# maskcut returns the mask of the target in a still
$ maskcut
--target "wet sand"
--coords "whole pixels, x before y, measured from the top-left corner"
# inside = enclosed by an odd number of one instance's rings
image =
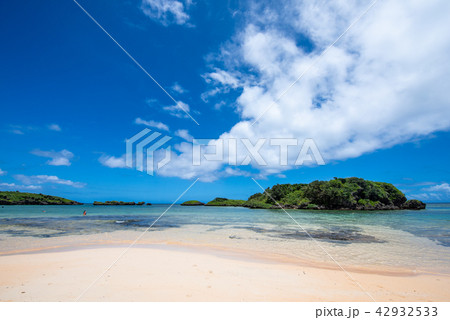
[[[71,243],[64,246],[50,246],[37,248],[3,251],[0,256],[0,301],[102,301],[372,301],[371,296],[377,301],[450,301],[450,276],[437,273],[418,273],[411,270],[387,270],[345,266],[348,274],[332,263],[325,264],[259,252],[214,246],[171,242],[139,243],[123,254],[130,241],[94,243]],[[108,272],[102,274],[122,253],[123,255]]]

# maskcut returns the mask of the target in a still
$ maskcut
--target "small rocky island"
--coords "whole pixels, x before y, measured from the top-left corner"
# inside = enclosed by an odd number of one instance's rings
[[[215,198],[215,199],[206,203],[206,206],[231,206],[235,207],[242,206],[244,205],[246,201],[244,200],[235,200],[224,198],[222,198],[218,197],[220,198]]]
[[[54,196],[46,195],[43,194],[27,193],[16,191],[0,191],[0,205],[81,205],[82,203],[76,201]]]
[[[129,205],[133,205],[131,206],[138,205],[143,205],[146,203],[144,202],[130,202],[118,201],[114,200],[112,201],[107,201],[103,202],[95,201],[94,200],[93,205],[105,205],[112,206]],[[147,205],[152,205],[149,203],[147,203]]]
[[[242,207],[247,202],[244,200],[236,200],[218,197],[213,200],[208,202],[206,204],[197,200],[191,200],[181,203],[182,206],[223,206]]]
[[[259,208],[268,209],[298,209],[321,210],[400,210],[404,209],[415,210],[425,209],[426,205],[422,201],[416,200],[408,200],[402,192],[390,183],[369,181],[359,178],[351,177],[353,178],[335,178],[329,181],[314,181],[308,184],[277,184],[271,188],[267,188],[263,193],[257,193],[249,197],[247,201],[243,200],[234,200],[223,198],[217,198],[207,203],[206,206],[239,206],[257,209]]]
[[[186,201],[180,204],[183,206],[202,206],[205,204],[197,200],[188,200],[190,201]]]

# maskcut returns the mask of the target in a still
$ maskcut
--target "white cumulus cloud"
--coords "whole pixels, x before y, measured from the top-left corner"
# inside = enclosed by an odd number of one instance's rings
[[[116,157],[107,155],[103,155],[99,158],[99,162],[104,166],[111,168],[125,168],[126,166],[126,164],[125,155],[121,157]]]
[[[183,139],[187,141],[191,141],[193,140],[193,136],[189,134],[188,130],[182,129],[180,129],[175,132],[175,136],[181,137]]]
[[[226,92],[222,87],[241,90],[236,104],[241,120],[219,137],[225,139],[248,138],[254,142],[260,138],[293,138],[303,140],[312,137],[326,161],[347,159],[426,136],[434,132],[450,128],[449,90],[450,86],[450,34],[444,30],[450,30],[450,2],[444,0],[424,1],[380,1],[333,46],[320,58],[321,53],[368,7],[370,1],[294,1],[286,0],[277,5],[255,5],[248,13],[246,23],[224,47],[221,65],[227,68],[215,69],[204,77],[214,86],[209,96]],[[188,164],[191,151],[180,147],[181,153],[165,167],[162,174],[192,177],[197,175],[220,176],[224,165],[207,164],[197,167]],[[260,150],[269,165],[257,168],[267,174],[277,174],[293,166],[280,166],[279,151],[270,151],[267,144]],[[308,39],[306,47],[299,39]],[[297,83],[291,84],[304,73]]]
[[[181,86],[181,85],[176,82],[172,85],[171,89],[177,93],[182,94],[186,92],[187,92],[187,90]]]
[[[173,116],[180,118],[187,118],[189,117],[188,114],[190,111],[190,107],[188,104],[181,101],[178,101],[178,103],[173,105],[165,106],[163,108],[164,111],[166,111]]]
[[[54,151],[49,151],[35,150],[31,151],[31,153],[37,156],[49,158],[52,158],[46,162],[48,165],[57,166],[70,166],[71,164],[70,160],[74,157],[73,153],[65,149],[63,150],[58,152]]]
[[[11,190],[17,191],[26,190],[36,190],[41,189],[41,186],[35,185],[18,185],[14,183],[0,183],[0,187],[4,188],[6,190],[12,191]]]
[[[179,101],[175,104],[163,106],[161,107],[161,105],[158,100],[154,99],[147,99],[146,102],[149,107],[160,110],[162,109],[164,111],[175,117],[180,118],[189,118],[189,113],[191,113],[191,109],[189,105],[183,101]],[[195,110],[192,112],[197,114],[200,113]]]
[[[412,197],[426,201],[434,202],[439,201],[449,201],[450,199],[450,184],[445,182],[440,184],[435,184],[429,187],[423,188],[420,189],[418,193],[412,194]]]
[[[424,191],[433,192],[438,192],[450,195],[450,185],[447,183],[443,183],[441,184],[435,185],[424,189]]]
[[[70,180],[60,179],[60,178],[56,176],[44,175],[36,175],[28,176],[20,174],[14,176],[15,179],[21,182],[26,185],[37,185],[50,183],[51,184],[57,184],[71,186],[77,188],[81,188],[85,186],[87,184],[79,182],[74,182]]]
[[[165,26],[172,24],[184,25],[188,23],[190,17],[187,11],[191,5],[193,1],[189,0],[143,0],[141,6],[143,13],[153,20],[158,22]]]
[[[164,123],[151,120],[147,121],[140,118],[136,118],[135,120],[135,124],[142,124],[147,126],[156,128],[162,130],[169,131],[169,127],[165,124]]]

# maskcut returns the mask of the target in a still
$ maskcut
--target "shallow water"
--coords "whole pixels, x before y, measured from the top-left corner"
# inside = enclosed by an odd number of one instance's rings
[[[450,273],[450,204],[428,204],[427,209],[420,211],[378,211],[373,212],[288,210],[289,214],[298,222],[296,223],[281,210],[253,210],[245,208],[223,207],[185,207],[174,205],[149,231],[154,232],[163,232],[167,238],[187,239],[219,245],[224,244],[235,247],[283,254],[322,261],[329,259],[325,250],[344,263],[361,266],[387,266]],[[170,206],[166,205],[138,206],[103,206],[83,205],[81,206],[6,206],[0,209],[0,245],[28,238],[36,239],[55,238],[65,236],[88,235],[128,230],[145,230]],[[88,216],[81,215],[85,209]]]

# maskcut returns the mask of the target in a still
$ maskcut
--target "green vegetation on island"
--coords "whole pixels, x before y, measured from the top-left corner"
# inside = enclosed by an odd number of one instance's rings
[[[271,188],[267,188],[264,193],[258,193],[251,196],[242,206],[252,208],[264,208],[279,209],[280,207],[290,209],[309,209],[332,210],[374,210],[425,209],[426,204],[418,200],[407,200],[403,193],[390,183],[378,182],[370,181],[359,178],[351,177],[353,178],[335,178],[329,181],[314,181],[308,184],[277,184]]]
[[[416,210],[425,209],[426,204],[418,200],[407,200],[405,195],[398,189],[390,183],[369,181],[361,178],[351,177],[353,178],[335,178],[329,181],[314,181],[308,184],[278,184],[265,190],[264,193],[256,193],[249,197],[247,201],[243,200],[235,200],[224,198],[216,198],[206,204],[206,206],[240,206],[255,209],[299,209],[322,210],[399,210],[403,209]],[[187,201],[181,204],[187,206],[204,205],[202,202],[195,200]]]
[[[113,200],[115,201],[107,201],[103,202],[95,201],[94,200],[93,205],[108,205],[112,206],[127,205],[143,205],[146,203],[144,202],[131,202],[117,201]],[[147,205],[152,205],[149,203],[147,203]]]
[[[353,177],[351,178],[335,178],[329,181],[314,181],[308,184],[279,184],[267,189],[262,193],[257,193],[250,196],[247,201],[222,198],[217,198],[208,202],[205,206],[228,206],[269,209],[302,209],[325,210],[398,210],[403,209],[416,210],[425,209],[426,205],[421,201],[413,199],[408,201],[404,194],[390,183],[371,181]],[[0,205],[79,205],[79,202],[49,195],[8,191],[0,192]],[[93,205],[107,205],[111,206],[128,205],[151,205],[151,203],[139,202],[109,201],[102,202],[94,201]],[[197,200],[182,202],[181,206],[202,206],[206,204]]]
[[[206,202],[206,206],[243,206],[246,201],[244,200],[235,200],[224,198],[215,198],[215,199],[207,203]]]
[[[81,205],[82,203],[60,197],[52,196],[48,195],[31,193],[27,193],[16,191],[0,191],[0,205]]]
[[[202,206],[205,204],[201,202],[196,200],[188,200],[190,201],[186,201],[181,204],[183,206]]]

